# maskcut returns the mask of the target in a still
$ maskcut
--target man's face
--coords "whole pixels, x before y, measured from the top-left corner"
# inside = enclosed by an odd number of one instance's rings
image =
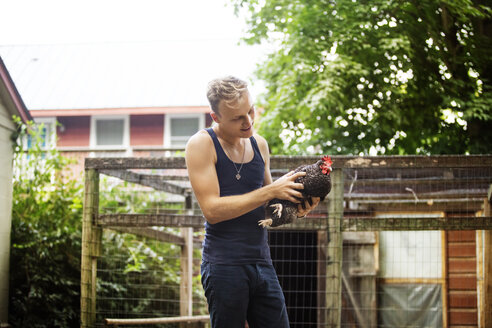
[[[219,104],[219,113],[212,116],[216,122],[220,124],[220,129],[224,132],[231,136],[243,138],[250,138],[253,134],[253,126],[255,115],[255,109],[249,92],[245,92],[237,102],[232,104],[228,104],[222,100]]]

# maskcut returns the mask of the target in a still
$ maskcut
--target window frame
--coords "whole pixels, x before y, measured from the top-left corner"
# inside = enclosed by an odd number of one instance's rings
[[[90,132],[90,148],[100,150],[128,150],[130,137],[129,115],[91,115]],[[118,145],[97,145],[97,130],[96,125],[98,120],[123,120],[123,137],[122,144]]]
[[[45,141],[45,146],[40,148],[43,150],[48,150],[56,148],[57,124],[56,117],[37,117],[33,119],[35,129],[43,123],[45,127],[47,123],[51,125],[51,129],[47,133]],[[25,136],[24,140],[24,144],[23,149],[28,150],[29,149],[28,144],[28,140],[29,136]]]
[[[171,145],[171,120],[177,118],[198,118],[198,131],[199,131],[205,128],[205,115],[202,113],[181,113],[177,114],[171,113],[173,114],[166,114],[164,121],[164,137],[163,144],[165,148],[174,149],[183,149],[184,146],[177,147]]]

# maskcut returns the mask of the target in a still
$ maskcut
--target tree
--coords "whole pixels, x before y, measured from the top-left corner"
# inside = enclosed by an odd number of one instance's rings
[[[249,30],[245,40],[250,43],[268,42],[277,46],[257,71],[258,77],[265,81],[264,111],[260,129],[270,142],[273,153],[407,154],[490,153],[492,149],[492,111],[492,8],[481,1],[418,1],[298,0],[233,0],[236,10],[247,10]]]

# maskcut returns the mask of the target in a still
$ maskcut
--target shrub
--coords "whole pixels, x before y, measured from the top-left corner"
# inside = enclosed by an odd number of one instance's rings
[[[14,161],[13,199],[10,268],[10,287],[9,322],[15,327],[79,327],[81,227],[82,203],[82,188],[76,179],[66,176],[63,171],[69,161],[54,150],[45,151],[41,149],[43,134],[32,124],[23,125],[18,121],[20,132],[16,139]],[[30,148],[25,150],[25,141],[30,138]]]
[[[10,290],[9,321],[13,327],[80,327],[80,272],[83,188],[80,180],[66,173],[71,160],[62,156],[55,150],[42,150],[45,136],[42,126],[35,127],[33,123],[23,124],[18,119],[19,133],[11,138],[15,141],[10,269]],[[119,233],[106,229],[103,238],[103,254],[100,261],[105,273],[99,275],[97,280],[98,306],[101,315],[110,314],[120,316],[155,316],[179,313],[179,247],[166,243],[161,243],[129,233]],[[164,202],[159,192],[144,195],[126,182],[112,186],[103,178],[101,182],[102,190],[109,188],[109,192],[100,194],[100,207],[114,213],[140,212],[145,213],[161,206],[179,211],[182,205],[171,205]],[[158,286],[141,299],[132,300],[130,296],[142,293],[141,288],[135,281],[143,282],[147,285]],[[203,300],[203,296],[197,279],[194,283],[195,298]],[[161,228],[172,233],[177,233],[177,229]],[[25,146],[29,139],[29,149]]]

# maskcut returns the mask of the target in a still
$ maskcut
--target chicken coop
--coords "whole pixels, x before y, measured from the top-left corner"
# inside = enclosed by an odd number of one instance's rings
[[[307,218],[268,230],[272,259],[285,295],[291,327],[358,327],[363,328],[386,327],[492,327],[492,265],[491,254],[492,218],[490,211],[492,187],[492,155],[468,156],[333,156],[332,189],[328,196]],[[193,195],[188,181],[184,157],[163,158],[87,158],[85,162],[85,185],[82,242],[81,281],[81,327],[123,326],[140,327],[209,327],[208,309],[200,281],[201,245],[204,233],[204,219]],[[317,162],[318,156],[273,156],[270,162],[274,179],[301,165]]]

